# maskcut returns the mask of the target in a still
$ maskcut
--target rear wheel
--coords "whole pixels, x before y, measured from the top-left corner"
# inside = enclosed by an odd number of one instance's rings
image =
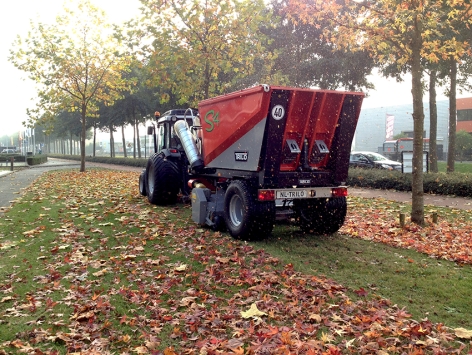
[[[160,205],[168,205],[176,202],[177,196],[180,189],[180,184],[179,171],[177,166],[174,162],[167,160],[162,154],[154,154],[149,160],[147,166],[147,174],[146,178],[147,182],[147,195],[150,203]]]
[[[344,223],[347,211],[347,202],[346,197],[339,197],[335,198],[325,199],[294,200],[294,207],[300,228],[305,232],[319,235],[326,234],[332,234],[338,231]]]
[[[226,226],[231,236],[237,239],[248,240],[260,240],[265,238],[271,234],[275,220],[275,202],[262,202],[256,201],[245,181],[236,180],[231,183],[226,191],[224,205],[224,217]]]

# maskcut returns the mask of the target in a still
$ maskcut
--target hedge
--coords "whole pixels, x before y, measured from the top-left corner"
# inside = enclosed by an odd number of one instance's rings
[[[411,191],[411,184],[412,174],[395,171],[390,171],[378,169],[370,169],[350,168],[347,182],[348,186],[382,189],[392,189],[398,191]],[[423,187],[425,193],[443,195],[451,195],[463,197],[472,197],[472,175],[461,173],[424,173]]]
[[[1,154],[0,157],[0,162],[6,162],[4,161],[10,162],[10,160],[13,156],[14,159],[14,162],[25,162],[26,157],[24,155],[18,154]]]
[[[47,162],[47,160],[48,156],[46,155],[40,154],[42,155],[27,156],[26,159],[27,164],[31,166],[32,165],[38,165]]]
[[[347,183],[348,186],[380,189],[390,189],[398,191],[411,191],[411,174],[379,169],[372,169],[350,168]],[[458,173],[425,173],[423,184],[425,193],[444,195],[451,195],[465,197],[472,197],[472,174]],[[148,159],[140,158],[130,158],[118,157],[120,158],[86,156],[86,161],[93,162],[120,165],[134,166],[143,168],[146,166]],[[76,155],[67,155],[49,154],[50,157],[74,160],[80,160],[80,156]]]

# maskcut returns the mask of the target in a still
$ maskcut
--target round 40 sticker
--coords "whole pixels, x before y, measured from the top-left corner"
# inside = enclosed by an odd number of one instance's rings
[[[272,109],[272,116],[275,120],[279,120],[283,118],[285,114],[285,108],[281,105],[275,105]]]

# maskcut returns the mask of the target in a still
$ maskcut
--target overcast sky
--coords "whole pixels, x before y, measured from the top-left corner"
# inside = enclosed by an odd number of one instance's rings
[[[31,100],[35,95],[36,91],[33,82],[26,77],[26,73],[18,71],[8,60],[9,52],[17,35],[25,37],[30,27],[30,20],[48,23],[53,23],[56,16],[63,9],[64,0],[14,0],[3,3],[0,15],[0,77],[2,82],[0,88],[1,111],[0,116],[0,136],[24,129],[20,123],[27,120],[26,108],[34,108],[34,104]],[[94,4],[105,11],[110,22],[117,23],[126,21],[139,14],[140,0],[127,0],[123,1],[111,0],[91,0]]]
[[[35,95],[34,84],[26,77],[25,73],[19,71],[7,60],[10,48],[17,35],[25,36],[29,28],[29,21],[38,19],[42,22],[52,23],[62,8],[64,0],[14,0],[4,4],[0,16],[0,77],[2,81],[0,88],[1,109],[0,118],[0,136],[24,129],[20,122],[27,120],[26,109],[35,107],[31,100]],[[370,92],[371,97],[364,100],[363,108],[389,106],[411,102],[411,80],[399,85],[392,79],[381,79],[373,77],[377,90]],[[124,1],[110,0],[91,0],[106,12],[111,22],[118,23],[128,20],[139,13],[140,0],[128,0]]]

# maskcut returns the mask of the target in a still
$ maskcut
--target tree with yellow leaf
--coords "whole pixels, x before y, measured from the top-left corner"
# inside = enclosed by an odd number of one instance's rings
[[[29,77],[37,83],[38,98],[35,108],[28,110],[31,126],[44,117],[56,117],[61,111],[78,112],[82,129],[80,142],[81,158],[81,171],[85,171],[85,157],[86,119],[97,115],[98,103],[103,102],[109,104],[119,97],[121,91],[129,87],[130,83],[122,77],[122,73],[127,71],[130,61],[129,57],[121,53],[121,45],[114,37],[111,28],[105,21],[104,13],[86,0],[80,0],[74,8],[64,7],[64,12],[56,18],[56,24],[35,23],[31,21],[31,28],[26,38],[18,37],[13,46],[9,60],[19,69],[27,73]]]
[[[310,23],[329,20],[330,24],[323,33],[324,39],[344,48],[367,50],[375,60],[382,64],[396,64],[399,68],[407,67],[412,76],[412,86],[414,134],[411,221],[418,224],[424,224],[423,171],[423,143],[424,117],[422,75],[424,71],[425,62],[437,62],[441,59],[454,58],[459,61],[470,49],[468,42],[463,42],[452,36],[441,39],[452,30],[457,21],[465,20],[471,23],[466,14],[471,11],[469,3],[462,0],[381,0],[377,1],[327,0],[289,0],[290,11],[297,15],[301,20]],[[395,94],[385,92],[386,95]]]
[[[263,0],[205,0],[142,0],[143,8],[143,17],[140,22],[142,29],[139,36],[143,39],[143,56],[149,58],[148,65],[153,77],[153,85],[159,88],[162,102],[175,95],[179,103],[195,104],[199,101],[221,93],[241,80],[245,79],[254,72],[254,61],[269,59],[269,55],[264,49],[265,38],[258,30],[260,23],[270,23],[267,10]]]

